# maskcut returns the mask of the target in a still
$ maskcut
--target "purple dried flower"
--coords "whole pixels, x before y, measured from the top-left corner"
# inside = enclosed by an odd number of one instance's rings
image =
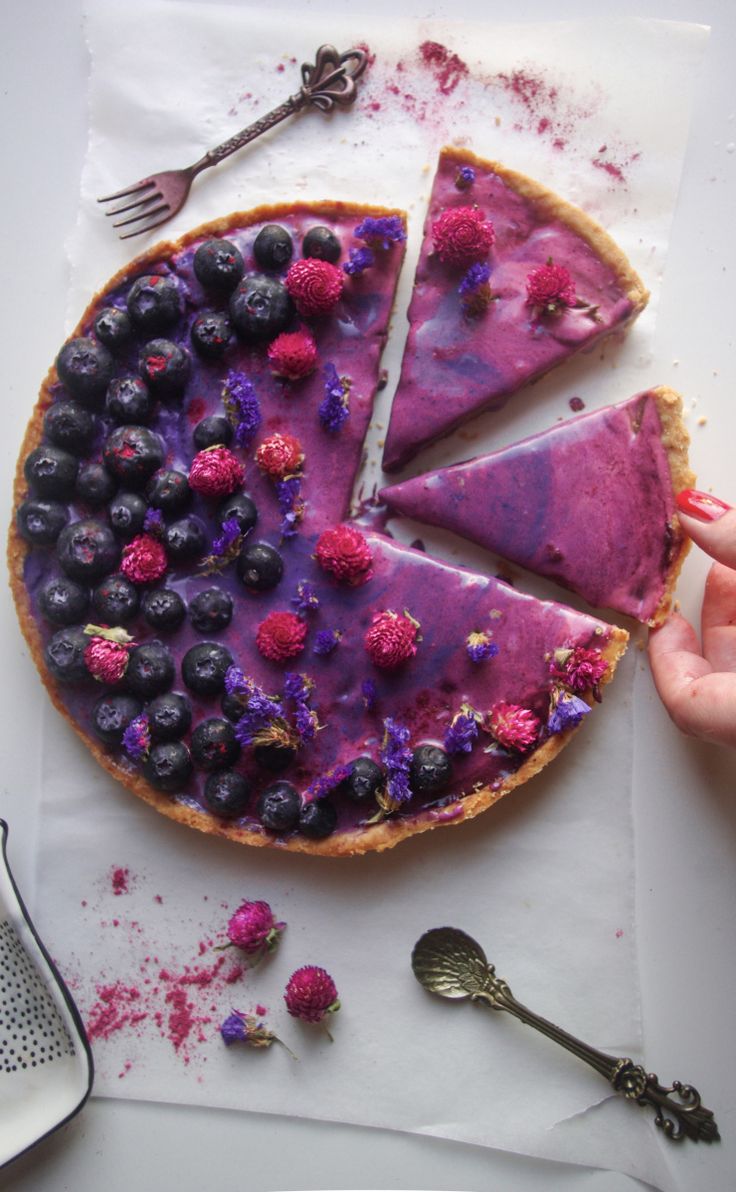
[[[143,524],[143,531],[157,538],[163,535],[165,527],[164,519],[161,510],[149,506],[146,511]]]
[[[333,433],[338,432],[349,415],[349,397],[350,383],[348,378],[339,376],[333,363],[326,363],[324,370],[325,381],[324,386],[325,397],[318,409],[319,419],[325,429]]]
[[[274,1042],[279,1043],[296,1059],[294,1054],[267,1026],[264,1022],[259,1022],[254,1016],[245,1014],[234,1010],[222,1023],[220,1027],[220,1034],[227,1047],[240,1043],[256,1048],[266,1048],[271,1046]]]
[[[297,594],[292,598],[291,603],[299,615],[305,615],[306,613],[316,611],[320,606],[320,600],[312,583],[304,579],[297,584]]]
[[[354,234],[356,238],[364,240],[376,248],[388,249],[392,243],[400,243],[406,241],[406,234],[402,219],[398,216],[386,216],[376,218],[367,216],[355,229]]]
[[[468,704],[463,704],[453,719],[445,734],[444,747],[448,754],[461,753],[470,753],[479,733],[479,715]]]
[[[223,403],[234,428],[235,443],[240,447],[248,446],[261,423],[261,414],[260,405],[252,383],[244,373],[234,370],[229,370],[222,392]]]
[[[371,249],[367,247],[351,248],[349,254],[349,260],[343,264],[343,270],[346,274],[355,276],[361,274],[367,269],[372,267],[375,263],[375,258]]]
[[[251,678],[247,677],[238,666],[230,666],[225,675],[225,688],[228,695],[240,701],[243,709],[243,714],[234,727],[236,737],[241,745],[246,746],[252,744],[257,736],[278,721],[283,721],[284,711],[281,702],[265,693]]]
[[[124,751],[131,760],[138,761],[147,758],[150,750],[151,740],[149,717],[144,713],[142,713],[130,721],[123,734],[122,745]]]
[[[413,751],[409,748],[410,730],[392,718],[388,717],[383,720],[384,736],[379,758],[387,773],[387,795],[394,804],[400,805],[412,798],[412,792],[409,785],[409,772]]]
[[[462,296],[469,295],[488,283],[491,275],[491,267],[486,263],[477,263],[470,266],[463,276],[458,287],[458,293]]]
[[[377,688],[374,680],[367,678],[361,682],[361,692],[364,706],[367,712],[372,710],[376,703],[378,696]]]
[[[283,515],[280,525],[280,532],[284,539],[293,538],[297,533],[297,526],[304,516],[305,504],[301,496],[301,478],[297,476],[292,476],[276,482],[275,487],[280,511]]]
[[[547,723],[547,729],[553,735],[575,726],[592,710],[585,701],[574,694],[562,691],[553,696],[553,705]]]
[[[466,652],[471,661],[476,663],[496,656],[498,653],[498,645],[493,641],[490,632],[471,632],[466,639]]]
[[[455,181],[456,188],[460,190],[467,190],[475,183],[476,177],[476,173],[474,167],[467,165],[463,165],[458,171]]]
[[[323,798],[343,782],[351,773],[350,766],[340,765],[333,768],[313,781],[305,791],[302,800],[306,803]]]
[[[320,656],[326,656],[330,654],[334,651],[342,637],[342,632],[337,629],[327,628],[317,632],[313,647],[313,653]]]
[[[302,673],[290,672],[285,675],[283,693],[285,699],[290,699],[295,705],[294,723],[297,734],[302,742],[309,742],[314,738],[316,731],[319,726],[316,712],[309,706],[314,683],[310,677]]]

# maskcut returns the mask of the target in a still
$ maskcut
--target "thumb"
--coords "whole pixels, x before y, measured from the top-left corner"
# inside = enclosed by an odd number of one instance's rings
[[[718,562],[732,569],[736,569],[736,510],[717,498],[694,489],[687,489],[677,494],[677,507],[683,529],[698,546]]]

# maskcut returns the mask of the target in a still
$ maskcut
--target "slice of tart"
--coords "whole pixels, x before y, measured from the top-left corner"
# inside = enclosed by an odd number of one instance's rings
[[[684,537],[676,513],[675,494],[695,482],[688,463],[688,435],[682,420],[682,401],[674,391],[660,387],[637,395],[621,403],[577,417],[499,451],[419,476],[383,490],[380,496],[391,511],[452,531],[527,569],[551,579],[582,596],[594,607],[611,609],[654,626],[666,617],[689,540]]]
[[[443,149],[432,190],[408,316],[409,331],[383,454],[383,468],[389,472],[400,469],[423,449],[483,410],[498,408],[514,393],[573,356],[630,324],[645,306],[649,295],[619,247],[592,218],[529,178],[464,150]]]

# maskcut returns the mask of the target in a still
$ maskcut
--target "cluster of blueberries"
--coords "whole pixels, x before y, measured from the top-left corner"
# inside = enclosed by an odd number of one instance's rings
[[[233,615],[232,595],[215,585],[199,593],[187,604],[173,587],[139,588],[118,571],[122,547],[144,531],[150,511],[158,511],[167,557],[178,566],[201,559],[207,547],[201,521],[186,512],[192,496],[186,473],[164,467],[165,451],[160,438],[149,426],[157,402],[170,405],[182,396],[191,372],[191,357],[186,347],[160,335],[171,330],[182,316],[181,296],[173,277],[157,275],[138,278],[127,292],[125,306],[106,306],[94,317],[94,334],[67,341],[55,363],[65,391],[44,413],[43,440],[25,459],[24,472],[30,494],[16,512],[19,532],[31,545],[54,549],[60,573],[45,580],[38,593],[39,610],[55,630],[44,651],[49,671],[63,684],[89,680],[84,654],[91,638],[84,631],[85,621],[124,627],[140,617],[157,633],[174,632],[188,617],[195,630],[205,638],[227,627]],[[204,639],[190,648],[180,661],[183,684],[194,697],[220,697],[222,716],[203,720],[193,728],[190,695],[171,690],[177,672],[173,651],[158,639],[131,647],[122,688],[107,691],[94,703],[90,723],[104,745],[121,748],[125,729],[145,708],[152,740],[142,772],[156,789],[173,792],[185,787],[194,765],[208,773],[203,800],[211,812],[228,819],[244,815],[252,800],[249,780],[233,767],[241,751],[234,727],[245,709],[225,691],[225,673],[234,660],[225,645]],[[208,361],[221,356],[235,335],[246,343],[271,340],[293,319],[293,303],[281,279],[265,273],[246,273],[239,248],[222,238],[201,243],[193,258],[194,273],[207,292],[229,298],[227,311],[204,312],[193,321],[190,334],[194,351]],[[294,785],[278,779],[261,791],[256,812],[265,827],[278,833],[296,829],[313,838],[331,834],[338,816],[329,798],[304,804]],[[282,580],[284,565],[279,551],[265,542],[243,545],[235,569],[247,589],[267,592]],[[268,224],[257,235],[252,251],[261,269],[284,270],[293,255],[293,241],[286,228]],[[355,759],[338,792],[358,803],[373,799],[386,780],[382,768],[369,757]],[[447,783],[449,761],[441,749],[419,746],[413,763],[415,789],[432,791]],[[244,538],[254,527],[259,513],[251,497],[239,491],[222,501],[214,516],[220,527],[235,519]],[[224,415],[208,415],[193,430],[194,451],[232,443],[233,427]],[[302,254],[336,262],[341,245],[330,229],[316,226],[303,237]],[[292,763],[296,751],[288,745],[261,745],[253,749],[254,762],[275,777]],[[138,375],[115,376],[115,357],[130,350],[133,337],[148,337],[138,358]],[[80,505],[91,514],[69,522],[70,504]]]

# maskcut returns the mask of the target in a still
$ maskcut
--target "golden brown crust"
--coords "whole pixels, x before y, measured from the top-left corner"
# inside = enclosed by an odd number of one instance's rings
[[[267,847],[322,856],[348,856],[389,849],[410,836],[473,818],[538,772],[561,751],[577,728],[551,737],[497,788],[484,787],[461,798],[440,812],[427,811],[408,819],[392,818],[318,841],[299,836],[278,841],[265,831],[238,827],[178,801],[176,797],[155,790],[133,769],[84,732],[68,712],[46,667],[41,635],[32,614],[23,575],[28,546],[18,532],[13,519],[9,532],[7,554],[10,582],[20,626],[42,680],[57,711],[66,719],[95,759],[115,779],[158,812],[190,828],[256,847]],[[316,217],[341,214],[385,216],[405,213],[376,206],[335,202],[309,203],[264,206],[201,225],[178,240],[159,243],[119,271],[104,287],[104,291],[138,277],[149,266],[167,259],[204,235],[226,235],[230,229],[247,227],[264,220],[274,221],[303,210]],[[21,447],[14,483],[14,510],[26,498],[27,488],[22,465],[25,457],[41,441],[43,417],[52,400],[51,388],[58,380],[55,367],[50,369],[44,381]],[[626,647],[628,633],[614,626],[602,652],[610,664],[604,683],[611,680],[616,664]],[[70,337],[80,334],[100,299],[100,293],[94,297]]]
[[[690,438],[682,417],[683,407],[681,396],[675,391],[667,387],[657,387],[650,391],[656,403],[661,427],[661,440],[667,454],[673,493],[676,494],[684,489],[694,486],[696,478],[690,467],[688,454]],[[676,585],[685,558],[690,548],[690,540],[684,533],[679,519],[675,513],[671,529],[673,537],[668,570],[665,583],[665,590],[657,608],[648,623],[652,628],[662,624],[671,610]]]
[[[469,150],[448,146],[441,150],[441,157],[453,159],[460,165],[470,165],[480,170],[493,172],[499,177],[517,194],[535,204],[545,215],[548,220],[563,223],[589,244],[594,253],[612,269],[620,286],[632,304],[634,309],[629,317],[630,322],[643,310],[649,299],[648,291],[622,251],[602,226],[583,210],[554,193],[537,181],[500,163],[480,158]]]

